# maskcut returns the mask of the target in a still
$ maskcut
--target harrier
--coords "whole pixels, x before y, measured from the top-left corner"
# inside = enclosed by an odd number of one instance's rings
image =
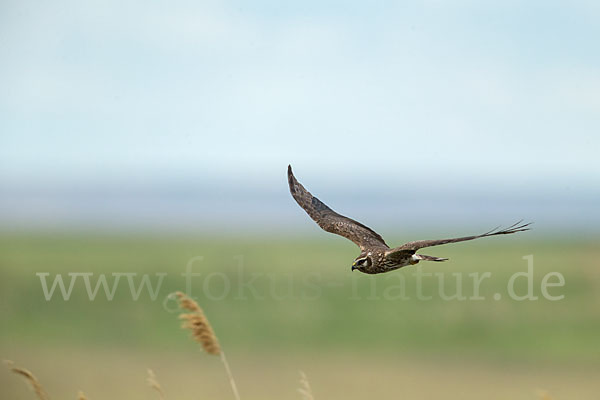
[[[354,261],[352,265],[352,271],[356,269],[366,274],[377,274],[391,271],[409,265],[413,265],[423,260],[428,261],[444,262],[448,258],[441,258],[415,253],[421,249],[427,247],[472,240],[485,237],[509,234],[528,230],[530,224],[521,224],[522,220],[505,229],[500,230],[496,228],[491,231],[478,235],[446,239],[413,241],[391,249],[379,234],[366,226],[354,220],[339,214],[334,211],[305,189],[296,179],[290,166],[288,166],[288,179],[290,191],[294,199],[323,230],[342,236],[350,240],[360,247],[361,253]]]

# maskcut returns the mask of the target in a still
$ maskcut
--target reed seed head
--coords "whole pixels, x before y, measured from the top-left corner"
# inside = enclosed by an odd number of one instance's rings
[[[306,374],[302,371],[300,371],[300,386],[301,386],[298,390],[298,391],[302,396],[303,400],[314,400],[314,397],[308,380]]]
[[[183,321],[182,328],[190,330],[195,341],[199,342],[207,353],[213,355],[221,355],[221,350],[220,345],[216,336],[209,322],[200,306],[197,303],[182,292],[176,292],[180,308],[191,312],[180,314],[179,318]]]
[[[32,389],[36,394],[39,400],[49,400],[49,398],[38,379],[28,370],[23,368],[13,367],[14,363],[11,361],[5,361],[5,363],[10,369],[14,373],[23,377],[30,385]]]
[[[158,393],[161,400],[165,400],[165,398],[163,390],[153,370],[149,369],[146,371],[148,372],[148,376],[147,381],[148,385]]]

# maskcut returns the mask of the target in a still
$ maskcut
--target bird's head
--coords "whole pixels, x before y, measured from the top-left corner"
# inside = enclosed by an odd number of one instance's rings
[[[351,270],[354,271],[356,268],[360,271],[364,271],[364,270],[372,265],[372,261],[371,254],[370,252],[368,253],[359,255],[353,262]]]

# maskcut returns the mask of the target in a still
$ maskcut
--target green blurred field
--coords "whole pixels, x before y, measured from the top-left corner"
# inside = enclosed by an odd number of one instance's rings
[[[1,357],[11,359],[37,372],[55,398],[72,398],[78,389],[85,389],[91,398],[147,398],[152,395],[144,385],[145,367],[154,367],[170,399],[231,398],[219,363],[199,351],[178,327],[177,314],[167,311],[173,304],[163,302],[168,292],[187,289],[183,274],[191,257],[204,257],[193,265],[192,293],[204,308],[226,350],[245,399],[297,398],[297,370],[306,371],[318,398],[383,398],[532,399],[537,388],[547,389],[557,398],[598,398],[600,385],[595,377],[600,371],[600,287],[599,250],[595,240],[558,239],[541,241],[505,238],[428,249],[427,254],[450,257],[450,262],[423,264],[423,272],[442,273],[447,295],[456,291],[452,273],[462,273],[464,296],[473,296],[469,273],[489,271],[493,275],[481,284],[480,294],[485,300],[441,300],[438,276],[425,278],[422,292],[433,297],[430,301],[415,298],[415,266],[375,277],[350,272],[350,265],[358,250],[351,243],[325,234],[311,239],[287,237],[182,237],[75,235],[4,235],[0,237]],[[75,272],[106,273],[111,284],[111,273],[166,274],[156,302],[144,291],[136,302],[123,279],[112,301],[107,300],[102,289],[91,302],[81,281],[76,281],[70,300],[64,301],[57,292],[49,302],[44,299],[38,272],[53,274]],[[506,286],[511,274],[526,271],[525,255],[534,255],[534,292],[538,301],[517,301],[508,298]],[[0,383],[3,398],[21,399],[32,398],[22,382],[2,371]],[[565,287],[550,288],[550,294],[566,296],[557,302],[544,299],[540,292],[540,282],[547,272],[560,272],[565,278]],[[402,278],[409,299],[398,298]],[[517,294],[526,290],[524,282],[518,281]]]

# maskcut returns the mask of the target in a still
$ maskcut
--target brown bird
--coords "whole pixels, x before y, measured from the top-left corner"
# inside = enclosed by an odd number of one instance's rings
[[[509,234],[529,230],[530,223],[524,224],[520,221],[505,229],[496,228],[488,232],[477,235],[446,239],[412,241],[395,248],[390,248],[379,234],[361,223],[337,213],[307,191],[296,179],[292,172],[291,166],[288,166],[288,179],[290,191],[294,199],[323,230],[342,236],[350,240],[360,247],[361,253],[353,262],[352,269],[369,274],[377,274],[391,271],[409,265],[417,264],[420,260],[431,261],[445,261],[449,259],[430,256],[416,253],[421,248],[472,240],[484,237]]]

